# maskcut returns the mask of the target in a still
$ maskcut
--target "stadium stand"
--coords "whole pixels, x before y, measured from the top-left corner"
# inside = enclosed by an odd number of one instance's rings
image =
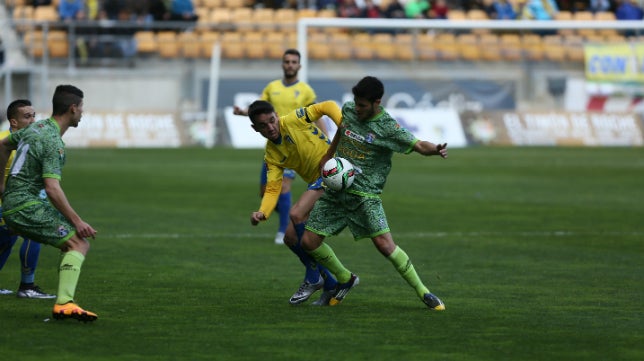
[[[629,40],[616,29],[557,29],[557,37],[534,34],[524,31],[502,31],[483,29],[448,31],[443,30],[427,31],[412,34],[405,31],[371,34],[366,30],[348,29],[338,25],[325,28],[309,27],[308,45],[313,59],[400,61],[456,60],[493,62],[506,61],[540,61],[544,59],[557,62],[567,61],[582,62],[583,44],[591,42],[620,42]],[[195,34],[180,34],[173,39],[168,35],[158,36],[162,29],[156,28],[139,29],[135,34],[137,53],[142,56],[157,56],[162,59],[175,58],[207,58],[211,55],[213,42],[222,40],[223,58],[238,59],[279,59],[285,47],[297,47],[295,31],[297,19],[314,17],[321,18],[337,17],[333,9],[285,8],[252,7],[248,0],[195,0],[195,6],[200,18],[194,28],[188,28]],[[52,57],[62,61],[69,56],[69,51],[76,48],[75,37],[68,37],[57,30],[68,28],[59,24],[55,5],[32,7],[28,1],[10,0],[5,2],[13,19],[19,22],[15,28],[23,39],[27,54],[40,58],[46,49]],[[560,10],[554,20],[603,21],[615,21],[615,14],[607,11],[594,13],[584,9],[576,11]],[[480,21],[489,19],[485,11],[478,9],[450,9],[447,21]],[[56,25],[56,32],[51,34],[40,26],[45,22]],[[384,10],[391,0],[385,0],[378,5]],[[31,25],[27,26],[29,20],[36,21]]]

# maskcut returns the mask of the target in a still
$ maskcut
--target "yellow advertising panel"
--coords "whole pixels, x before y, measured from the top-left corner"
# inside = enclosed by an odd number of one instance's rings
[[[644,83],[644,44],[636,44],[622,43],[610,45],[589,44],[585,46],[585,67],[587,80],[592,81],[619,82],[638,83]]]

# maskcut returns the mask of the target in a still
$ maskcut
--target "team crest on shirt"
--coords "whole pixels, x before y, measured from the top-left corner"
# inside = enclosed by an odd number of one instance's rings
[[[284,139],[287,142],[291,144],[295,144],[294,140],[289,136],[291,135],[286,135]]]
[[[68,235],[69,233],[69,231],[64,225],[60,225],[58,228],[58,234],[60,237],[64,237]]]
[[[376,137],[373,133],[369,133],[365,139],[367,143],[373,143]]]
[[[305,116],[306,114],[305,108],[300,108],[296,109],[296,116],[297,118],[301,118]]]

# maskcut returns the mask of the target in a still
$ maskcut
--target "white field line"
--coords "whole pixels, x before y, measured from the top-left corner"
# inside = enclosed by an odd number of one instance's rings
[[[400,239],[440,238],[443,237],[474,237],[507,236],[542,237],[559,237],[582,236],[598,235],[613,236],[640,236],[644,235],[644,231],[517,231],[513,232],[501,231],[496,232],[488,231],[473,231],[470,232],[394,232],[395,238]],[[150,233],[134,234],[104,234],[98,235],[102,238],[130,239],[134,238],[141,239],[170,238],[176,239],[185,238],[205,238],[220,237],[242,239],[267,238],[274,236],[274,234],[268,233],[221,233],[214,232],[205,234]],[[345,230],[340,236],[350,236]]]

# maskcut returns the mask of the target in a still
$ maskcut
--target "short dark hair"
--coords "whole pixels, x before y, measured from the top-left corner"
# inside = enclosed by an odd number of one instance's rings
[[[78,88],[72,85],[58,85],[55,90],[52,100],[52,110],[53,115],[61,115],[67,112],[70,106],[79,104],[82,102],[84,95],[82,91]]]
[[[248,115],[251,121],[251,122],[255,123],[257,116],[264,114],[268,114],[276,111],[275,110],[272,104],[266,101],[262,100],[258,100],[249,105],[248,111]]]
[[[362,79],[352,88],[352,92],[354,97],[367,99],[371,102],[375,102],[375,101],[383,98],[384,92],[384,86],[382,82],[377,78],[372,76],[367,76]]]
[[[18,113],[18,109],[27,106],[32,106],[32,102],[26,99],[18,99],[13,101],[9,104],[9,105],[6,112],[7,120],[17,118],[19,114]]]
[[[299,58],[297,59],[301,59],[301,55],[299,51],[297,49],[291,48],[285,51],[283,55],[283,59],[286,55],[295,55]]]

